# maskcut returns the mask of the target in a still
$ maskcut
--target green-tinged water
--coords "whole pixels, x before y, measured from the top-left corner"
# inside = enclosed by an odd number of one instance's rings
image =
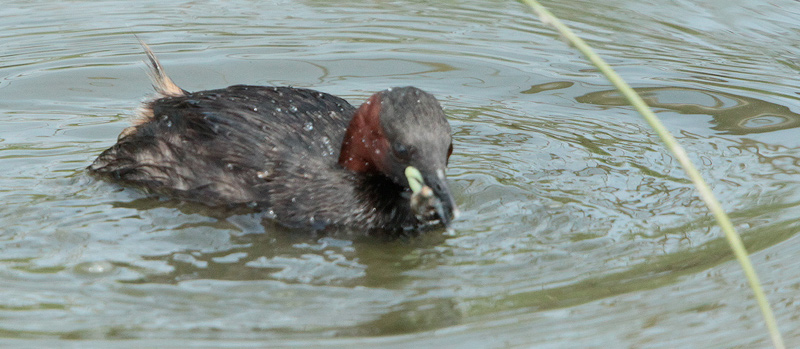
[[[424,347],[763,347],[771,344],[751,291],[721,234],[679,166],[642,119],[581,56],[535,18],[523,4],[510,1],[227,1],[7,1],[0,11],[0,243],[0,343],[9,346],[141,347],[318,345]],[[324,237],[278,229],[252,215],[225,216],[196,206],[154,198],[88,177],[84,169],[101,151],[113,144],[141,101],[152,93],[135,35],[150,44],[173,79],[186,90],[212,89],[234,84],[287,85],[313,88],[345,97],[355,105],[386,87],[413,85],[435,94],[449,115],[456,144],[448,175],[462,214],[451,237],[438,232],[398,241],[356,236]],[[800,58],[800,5],[793,1],[555,1],[543,3],[591,44],[649,103],[690,154],[743,235],[788,346],[800,346],[800,172]]]

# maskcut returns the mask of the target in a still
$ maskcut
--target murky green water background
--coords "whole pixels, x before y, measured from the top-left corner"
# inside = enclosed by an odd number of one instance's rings
[[[0,344],[34,346],[254,346],[295,345],[483,347],[527,346],[560,347],[749,347],[770,345],[763,321],[740,270],[719,232],[679,167],[639,116],[622,102],[602,76],[519,3],[511,1],[230,1],[7,1],[0,11],[0,302]],[[359,237],[317,237],[264,226],[253,216],[218,217],[196,207],[156,199],[87,177],[84,168],[117,138],[137,106],[151,91],[134,33],[152,46],[175,81],[188,90],[216,88],[238,83],[310,87],[346,97],[355,104],[389,86],[415,85],[435,94],[446,108],[455,132],[455,149],[449,175],[463,214],[452,237],[434,233],[401,242]],[[649,102],[689,152],[743,234],[787,342],[800,346],[800,184],[800,147],[798,101],[800,82],[800,5],[793,1],[549,1],[544,3],[593,45]]]

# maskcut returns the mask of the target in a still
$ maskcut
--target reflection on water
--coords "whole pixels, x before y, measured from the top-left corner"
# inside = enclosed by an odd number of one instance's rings
[[[646,347],[761,347],[769,342],[749,291],[721,235],[680,168],[648,128],[588,63],[514,1],[466,1],[454,3],[331,1],[230,1],[224,3],[190,2],[11,2],[3,8],[2,34],[7,42],[0,70],[0,242],[0,338],[26,340],[21,346],[47,346],[46,340],[69,339],[99,346],[258,346],[281,345],[511,346]],[[355,103],[388,86],[414,85],[436,94],[452,121],[455,147],[448,176],[464,217],[455,223],[456,236],[434,233],[391,240],[355,235],[324,235],[280,229],[250,212],[225,212],[152,197],[87,177],[84,168],[116,139],[138,102],[151,90],[133,32],[152,44],[173,78],[187,90],[209,89],[236,83],[296,85],[341,95]],[[786,10],[796,4],[781,0],[762,8],[757,2],[719,3],[615,1],[558,1],[547,5],[572,24],[635,86],[668,86],[637,89],[668,122],[734,220],[751,253],[789,344],[800,344],[798,239],[800,207],[800,141],[797,136],[796,91],[800,78],[784,57],[796,56],[791,36],[775,34],[800,30]]]
[[[696,89],[684,87],[657,87],[653,88],[634,88],[651,108],[661,108],[688,115],[708,115],[713,117],[713,129],[718,131],[722,134],[741,135],[769,132],[794,128],[800,126],[800,115],[791,111],[788,107],[749,97],[714,91]],[[589,93],[576,98],[577,102],[606,106],[625,106],[630,104],[615,90],[609,90]]]

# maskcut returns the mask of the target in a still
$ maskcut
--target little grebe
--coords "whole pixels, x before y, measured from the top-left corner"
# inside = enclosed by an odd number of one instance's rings
[[[223,89],[189,92],[178,87],[166,74],[150,48],[142,43],[148,57],[157,97],[144,103],[134,124],[122,131],[116,144],[102,153],[88,168],[91,174],[177,199],[198,202],[211,206],[249,206],[270,212],[270,216],[283,225],[319,229],[331,226],[370,229],[396,230],[450,224],[459,214],[446,181],[445,169],[453,149],[450,126],[438,101],[431,95],[414,87],[391,88],[374,94],[357,109],[343,99],[326,93],[300,88],[235,85]]]

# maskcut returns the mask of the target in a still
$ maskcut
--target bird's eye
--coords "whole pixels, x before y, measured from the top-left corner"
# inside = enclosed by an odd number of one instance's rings
[[[393,146],[393,150],[396,156],[401,159],[404,160],[408,160],[413,152],[413,148],[409,147],[406,146],[400,143],[395,143]]]

